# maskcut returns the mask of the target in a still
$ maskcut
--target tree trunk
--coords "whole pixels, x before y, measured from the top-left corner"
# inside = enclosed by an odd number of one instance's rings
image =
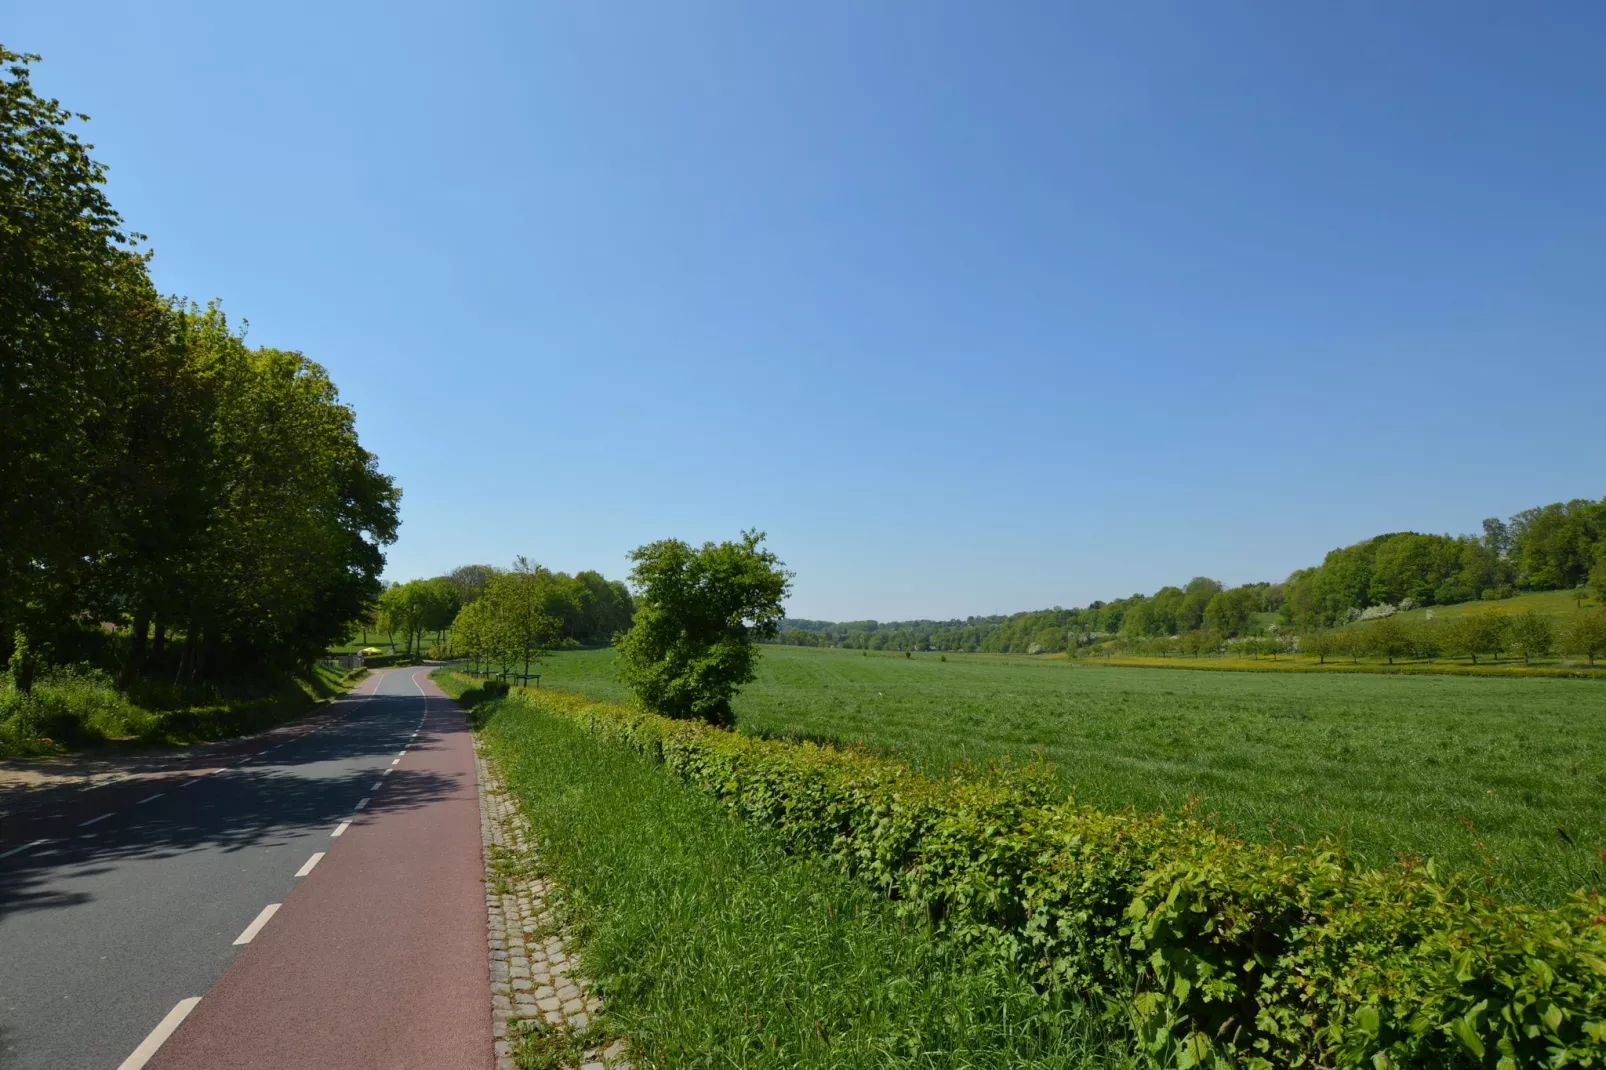
[[[141,610],[136,612],[132,630],[129,651],[122,671],[116,685],[118,689],[126,691],[136,677],[142,665],[148,640],[149,615],[147,611]]]
[[[173,682],[175,687],[182,686],[187,686],[186,674],[191,672],[191,667],[194,659],[197,641],[197,631],[195,623],[192,619],[188,624],[176,674]]]
[[[192,675],[199,676],[205,671],[211,670],[217,661],[221,646],[221,640],[215,625],[208,625],[203,629],[200,653],[197,664],[194,668]]]

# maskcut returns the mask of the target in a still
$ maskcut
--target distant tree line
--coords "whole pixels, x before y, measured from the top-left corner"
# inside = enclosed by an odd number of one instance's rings
[[[1166,649],[1222,650],[1228,642],[1267,638],[1268,633],[1314,632],[1402,608],[1501,599],[1520,591],[1575,590],[1581,598],[1588,588],[1606,602],[1606,500],[1579,499],[1529,509],[1507,520],[1485,519],[1481,535],[1388,534],[1330,552],[1321,565],[1296,571],[1283,583],[1258,582],[1230,588],[1208,577],[1196,577],[1186,585],[1082,607],[945,621],[848,622],[784,619],[776,641],[786,644],[866,649],[1017,653],[1056,653],[1112,644],[1135,650],[1143,640],[1179,640]]]
[[[16,687],[26,690],[40,666],[69,661],[117,662],[123,686],[141,674],[165,674],[186,685],[203,676],[308,662],[378,597],[383,546],[396,538],[400,492],[359,442],[352,414],[323,368],[295,351],[249,347],[215,304],[204,309],[158,293],[147,272],[148,258],[104,194],[105,171],[70,127],[83,117],[33,93],[28,57],[0,50],[0,350],[0,651]]]
[[[1506,521],[1485,519],[1482,536],[1429,535],[1409,532],[1389,534],[1330,552],[1319,567],[1296,571],[1286,582],[1284,621],[1299,627],[1337,624],[1355,618],[1369,606],[1410,604],[1419,607],[1507,597],[1519,590],[1583,590],[1592,584],[1606,589],[1606,500],[1577,499],[1527,510]]]
[[[369,629],[387,636],[393,648],[399,634],[407,654],[426,654],[425,640],[433,634],[436,652],[494,658],[512,654],[506,637],[514,606],[520,618],[518,650],[532,652],[558,646],[606,643],[630,626],[635,605],[627,586],[588,569],[572,575],[552,571],[520,556],[509,570],[480,564],[459,566],[447,575],[386,586],[373,613],[357,623],[365,638]]]
[[[1391,664],[1404,658],[1432,662],[1441,657],[1467,659],[1472,664],[1519,657],[1525,662],[1559,653],[1587,659],[1591,665],[1606,653],[1606,610],[1590,609],[1576,612],[1558,621],[1531,610],[1518,614],[1489,610],[1437,620],[1432,618],[1408,622],[1389,616],[1357,628],[1321,629],[1299,633],[1283,631],[1229,638],[1203,628],[1172,636],[1137,637],[1123,636],[1099,645],[1100,654],[1158,657],[1194,657],[1220,655],[1256,658],[1295,654],[1315,658],[1323,664],[1331,660],[1358,662],[1361,657],[1381,659]]]

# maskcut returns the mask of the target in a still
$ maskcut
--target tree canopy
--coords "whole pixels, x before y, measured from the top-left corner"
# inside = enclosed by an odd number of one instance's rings
[[[123,679],[140,670],[148,653],[165,654],[169,633],[182,638],[175,676],[185,681],[206,670],[304,662],[341,636],[378,596],[383,547],[397,536],[399,492],[358,440],[354,419],[324,368],[297,352],[248,346],[215,303],[205,308],[158,294],[147,275],[147,259],[104,194],[105,170],[72,128],[87,119],[33,93],[28,57],[0,50],[0,336],[0,649],[63,660],[79,658],[108,624],[130,628]]]
[[[698,549],[676,538],[657,541],[632,551],[632,580],[640,596],[634,625],[618,640],[620,675],[648,708],[672,717],[703,719],[720,725],[732,722],[731,701],[739,687],[754,678],[755,641],[772,637],[782,616],[782,602],[790,588],[791,577],[774,553],[763,547],[764,533],[746,530],[738,540],[705,544]]]

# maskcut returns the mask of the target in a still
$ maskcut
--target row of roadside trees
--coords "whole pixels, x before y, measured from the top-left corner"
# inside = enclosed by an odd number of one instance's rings
[[[731,701],[741,685],[752,680],[759,653],[754,643],[774,637],[793,576],[765,545],[763,532],[748,530],[736,540],[694,546],[679,539],[660,540],[632,551],[633,613],[616,632],[619,675],[648,709],[667,716],[728,725],[733,721]],[[531,668],[562,635],[562,620],[548,609],[553,575],[520,558],[512,570],[490,575],[481,595],[462,607],[452,627],[453,640],[474,671],[528,679]]]
[[[340,636],[379,594],[384,545],[396,538],[400,493],[358,441],[353,415],[324,369],[298,352],[249,346],[216,305],[205,308],[158,293],[148,273],[149,256],[104,195],[105,170],[74,131],[84,117],[34,93],[28,74],[32,58],[0,49],[0,440],[0,655],[18,692],[53,663],[89,662],[116,669],[123,687],[144,675],[188,686],[205,678],[304,666]]]

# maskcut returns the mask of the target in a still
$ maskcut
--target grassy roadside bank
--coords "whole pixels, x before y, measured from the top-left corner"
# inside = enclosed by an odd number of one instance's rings
[[[774,835],[734,820],[712,799],[681,784],[661,766],[624,749],[597,745],[571,723],[512,698],[476,706],[483,733],[540,837],[543,866],[558,883],[581,937],[584,966],[607,997],[611,1025],[630,1037],[636,1065],[687,1067],[1083,1067],[1125,1065],[1124,1043],[1101,1032],[1079,1007],[1057,1007],[1003,968],[961,963],[940,953],[924,932],[901,923],[886,903],[821,860],[787,855]],[[447,692],[474,701],[471,683],[442,670],[434,677]]]
[[[37,678],[28,696],[15,691],[8,674],[0,673],[0,758],[39,757],[87,747],[185,745],[254,733],[304,713],[314,705],[333,699],[366,674],[367,670],[341,671],[318,665],[308,672],[223,686],[211,685],[199,695],[146,682],[138,683],[127,693],[116,690],[107,674],[94,670],[57,670]]]

